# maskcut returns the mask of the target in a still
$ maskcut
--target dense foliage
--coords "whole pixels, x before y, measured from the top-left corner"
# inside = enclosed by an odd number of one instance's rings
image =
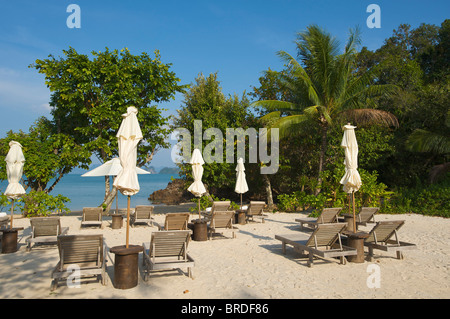
[[[37,60],[31,67],[45,75],[47,85],[51,91],[51,119],[39,118],[28,132],[8,132],[6,137],[0,140],[0,155],[6,156],[9,141],[15,140],[22,144],[25,155],[24,182],[29,194],[21,203],[28,215],[44,215],[51,210],[64,210],[67,197],[49,195],[58,181],[75,167],[86,168],[90,163],[90,156],[95,155],[103,162],[118,154],[115,134],[127,107],[133,105],[139,109],[138,118],[143,124],[144,141],[140,143],[138,166],[149,164],[157,149],[168,146],[166,137],[175,128],[185,128],[191,137],[181,141],[192,150],[199,146],[205,155],[221,161],[204,164],[203,180],[209,194],[201,198],[201,209],[210,206],[212,200],[226,198],[239,203],[239,195],[234,192],[237,158],[227,162],[225,149],[227,128],[247,128],[275,127],[280,129],[279,169],[276,174],[266,175],[260,174],[261,158],[253,163],[248,159],[249,141],[245,141],[245,168],[250,191],[244,195],[244,202],[252,199],[265,200],[271,205],[273,199],[279,210],[292,211],[310,209],[316,212],[325,207],[339,206],[348,209],[349,198],[339,182],[344,173],[344,153],[341,147],[342,125],[348,122],[355,124],[359,148],[358,167],[362,180],[361,189],[355,194],[356,206],[378,206],[386,213],[413,213],[450,217],[450,167],[449,154],[450,116],[450,20],[445,20],[440,26],[423,24],[414,29],[406,24],[400,25],[378,50],[370,51],[365,47],[359,48],[360,38],[357,30],[351,32],[343,48],[330,33],[314,25],[297,34],[297,54],[279,51],[278,55],[286,63],[281,70],[267,69],[251,92],[226,96],[222,93],[217,74],[199,75],[190,87],[178,84],[179,80],[156,51],[154,59],[145,53],[133,56],[127,49],[92,53],[91,57],[77,52],[73,48],[63,51],[65,57]],[[161,109],[152,104],[171,100],[176,93],[184,93],[184,99],[175,118],[163,117]],[[193,179],[191,167],[185,158],[179,165],[181,178],[185,179],[187,187]],[[201,141],[194,142],[195,120],[201,121]],[[0,161],[0,178],[6,180],[5,162]],[[208,128],[218,128],[222,136],[208,135]],[[3,195],[0,205],[8,205],[7,199]],[[204,149],[215,149],[208,156]],[[237,143],[233,139],[233,147],[236,155]]]

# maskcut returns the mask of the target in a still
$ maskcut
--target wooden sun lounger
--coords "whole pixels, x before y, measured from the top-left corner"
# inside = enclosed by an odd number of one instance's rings
[[[211,241],[212,234],[217,233],[222,233],[220,234],[228,233],[232,233],[232,238],[236,238],[236,234],[239,230],[233,224],[234,217],[235,213],[234,211],[215,211],[211,218],[209,225],[207,227],[208,237]]]
[[[307,217],[303,218],[295,219],[295,221],[300,222],[300,225],[303,230],[306,224],[308,228],[310,228],[314,229],[320,224],[334,223],[338,221],[337,216],[340,212],[343,209],[339,207],[337,208],[324,208],[318,218]]]
[[[102,285],[106,285],[106,247],[104,244],[103,235],[99,234],[94,234],[92,235],[64,235],[58,236],[59,261],[52,273],[51,277],[52,279],[51,290],[55,290],[58,285],[58,281],[74,275],[74,271],[75,269],[80,277],[100,276]]]
[[[379,211],[379,207],[362,207],[360,212],[355,216],[356,218],[356,226],[358,230],[358,226],[362,225],[363,226],[367,226],[368,223],[376,223],[374,215]],[[353,214],[347,213],[343,214],[339,215],[342,216],[345,221],[346,218],[350,218],[353,219]]]
[[[102,207],[84,207],[83,210],[83,215],[82,219],[81,226],[93,226],[102,228],[102,217],[103,211]]]
[[[368,258],[369,262],[373,260],[374,253],[374,249],[376,249],[388,252],[395,251],[399,260],[404,258],[402,251],[407,250],[416,249],[417,247],[415,244],[399,241],[397,231],[403,226],[405,222],[403,221],[383,221],[377,222],[373,229],[369,233],[369,237],[365,239],[364,244],[369,249]],[[395,240],[390,239],[395,236]]]
[[[26,240],[28,252],[32,250],[32,245],[43,244],[57,244],[57,236],[67,234],[69,227],[61,227],[60,217],[34,217],[30,218],[31,234]]]
[[[153,220],[151,216],[152,212],[153,212],[154,206],[146,205],[137,205],[135,208],[135,212],[130,217],[130,224],[133,228],[136,224],[144,224],[148,225],[150,223],[151,226],[153,226]]]
[[[1,216],[0,219],[0,228],[7,228],[9,224],[9,220],[10,220],[9,216]]]
[[[210,219],[215,211],[228,211],[231,205],[231,201],[213,201],[213,203],[210,211],[208,212],[203,212],[202,214],[205,218]]]
[[[318,224],[316,228],[310,236],[304,233],[294,233],[283,235],[276,235],[275,239],[282,241],[282,248],[283,254],[286,254],[286,245],[290,245],[294,247],[294,249],[302,254],[306,251],[309,258],[308,263],[308,267],[312,267],[314,256],[325,258],[339,257],[341,264],[346,264],[346,256],[355,255],[357,254],[357,249],[342,245],[341,240],[341,232],[348,226],[344,223],[332,223],[330,224]]]
[[[187,269],[189,278],[192,278],[192,268],[195,264],[193,259],[187,252],[188,245],[190,240],[191,234],[191,230],[173,230],[171,231],[160,231],[152,232],[150,242],[143,243],[144,250],[143,252],[144,280],[147,281],[151,271],[156,270],[183,269]]]
[[[188,228],[188,222],[190,215],[189,213],[167,213],[165,219],[164,225],[161,225],[155,222],[154,224],[158,227],[158,230],[187,230]]]
[[[253,221],[255,217],[260,218],[262,223],[266,222],[263,218],[267,216],[264,214],[264,208],[266,204],[265,202],[261,201],[250,201],[250,203],[246,212],[247,220],[251,220]]]

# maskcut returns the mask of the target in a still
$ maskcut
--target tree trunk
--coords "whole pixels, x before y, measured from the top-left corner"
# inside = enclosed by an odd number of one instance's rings
[[[317,182],[318,180],[317,186],[314,193],[317,197],[321,190],[322,180],[321,174],[323,170],[324,163],[327,145],[327,127],[325,124],[323,127],[322,125],[321,140],[321,149],[319,157],[319,162],[318,177]]]
[[[114,186],[108,193],[103,203],[102,204],[106,205],[105,212],[109,213],[112,205],[113,204],[116,197],[117,191],[117,190]]]
[[[267,198],[267,204],[269,209],[272,209],[273,207],[274,206],[272,193],[270,180],[267,174],[262,174],[263,181],[264,181]]]
[[[105,191],[104,202],[107,199],[108,195],[110,192],[110,176],[105,176]]]

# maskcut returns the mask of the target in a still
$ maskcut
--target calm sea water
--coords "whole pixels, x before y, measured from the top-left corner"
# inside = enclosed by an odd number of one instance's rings
[[[50,194],[55,195],[59,194],[68,197],[71,201],[65,204],[71,211],[82,210],[83,207],[95,207],[100,205],[104,199],[105,187],[104,177],[81,177],[81,174],[68,174],[63,177]],[[155,191],[166,188],[173,175],[169,174],[148,174],[138,176],[140,187],[140,192],[131,197],[131,207],[138,205],[144,205],[153,204],[148,199],[149,195]],[[119,191],[118,200],[119,208],[127,208],[127,196],[122,195]],[[2,191],[5,191],[8,181],[3,181],[0,185]],[[116,205],[115,200],[110,208],[115,209]]]

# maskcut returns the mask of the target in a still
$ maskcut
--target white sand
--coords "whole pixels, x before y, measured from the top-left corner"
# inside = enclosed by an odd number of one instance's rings
[[[193,280],[178,271],[156,272],[147,282],[143,282],[140,262],[139,284],[135,287],[124,291],[113,287],[114,265],[114,255],[108,251],[108,279],[106,287],[96,281],[82,282],[81,288],[70,288],[64,283],[54,292],[50,291],[51,273],[59,259],[56,246],[44,246],[33,248],[31,252],[26,252],[25,239],[30,233],[29,220],[25,218],[14,218],[14,226],[26,228],[19,232],[19,250],[11,254],[0,254],[0,298],[7,298],[148,298],[195,299],[278,298],[288,299],[309,298],[332,298],[371,299],[400,298],[404,299],[421,298],[450,298],[449,268],[450,264],[450,219],[412,215],[376,215],[377,220],[407,220],[399,234],[400,240],[417,244],[417,250],[406,251],[404,260],[397,260],[395,254],[377,251],[373,262],[339,264],[337,260],[316,260],[312,268],[306,267],[306,259],[300,256],[289,246],[286,255],[282,254],[280,241],[274,239],[274,235],[301,231],[295,219],[307,215],[299,213],[277,213],[268,215],[265,223],[252,222],[245,225],[237,225],[240,230],[235,239],[217,237],[210,241],[190,241],[189,252],[196,262]],[[110,227],[110,217],[105,217],[102,229],[80,229],[81,216],[63,216],[61,225],[70,227],[69,234],[103,233],[107,246],[124,245],[126,229],[115,230]],[[130,229],[130,244],[139,244],[150,239],[150,234],[156,227],[138,226]],[[373,264],[378,264],[381,276],[381,288],[369,288],[367,284],[368,267]],[[163,222],[164,214],[154,215],[156,222]],[[360,229],[370,230],[371,226]],[[193,218],[199,217],[193,213]]]

